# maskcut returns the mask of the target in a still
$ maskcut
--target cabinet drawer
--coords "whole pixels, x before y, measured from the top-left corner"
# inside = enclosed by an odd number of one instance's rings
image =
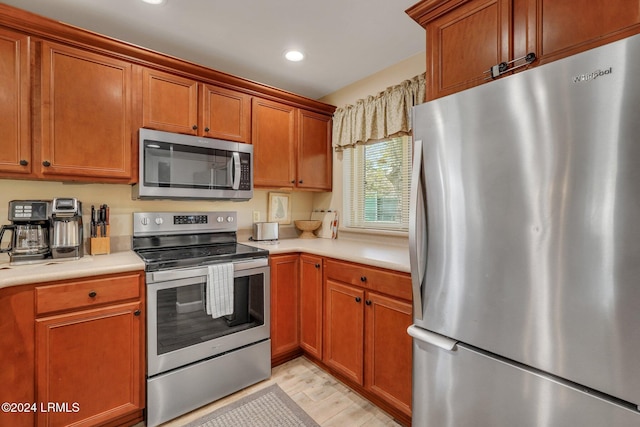
[[[408,274],[401,273],[369,267],[364,265],[331,260],[327,260],[325,265],[327,278],[373,290],[410,301],[412,297],[411,280]]]
[[[109,303],[140,298],[139,274],[106,277],[70,282],[62,284],[36,287],[36,314],[40,314],[58,311],[75,309],[94,306]]]

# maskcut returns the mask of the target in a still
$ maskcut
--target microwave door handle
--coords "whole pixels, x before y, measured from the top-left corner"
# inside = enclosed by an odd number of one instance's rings
[[[238,190],[239,188],[241,175],[241,171],[240,156],[239,152],[232,152],[232,159],[230,173],[230,179],[233,182],[232,187],[233,190]]]

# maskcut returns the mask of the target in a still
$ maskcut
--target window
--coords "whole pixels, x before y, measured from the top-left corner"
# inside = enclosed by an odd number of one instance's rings
[[[344,182],[344,218],[346,227],[381,229],[407,231],[409,220],[409,201],[411,166],[411,138],[407,136],[402,136],[364,145],[359,145],[343,152]]]

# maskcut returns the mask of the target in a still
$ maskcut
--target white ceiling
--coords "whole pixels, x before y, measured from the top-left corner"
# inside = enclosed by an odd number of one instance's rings
[[[419,0],[169,0],[162,6],[153,6],[134,0],[1,0],[6,3],[44,16],[235,75],[317,99],[425,50],[425,32],[404,11]],[[283,52],[291,47],[304,51],[307,56],[302,63],[292,63],[284,59]]]

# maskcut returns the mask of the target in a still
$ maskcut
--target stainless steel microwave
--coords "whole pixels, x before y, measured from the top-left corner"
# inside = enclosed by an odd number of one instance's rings
[[[139,182],[133,186],[132,198],[169,199],[207,199],[250,200],[253,195],[253,147],[249,144],[143,129],[139,129]]]

